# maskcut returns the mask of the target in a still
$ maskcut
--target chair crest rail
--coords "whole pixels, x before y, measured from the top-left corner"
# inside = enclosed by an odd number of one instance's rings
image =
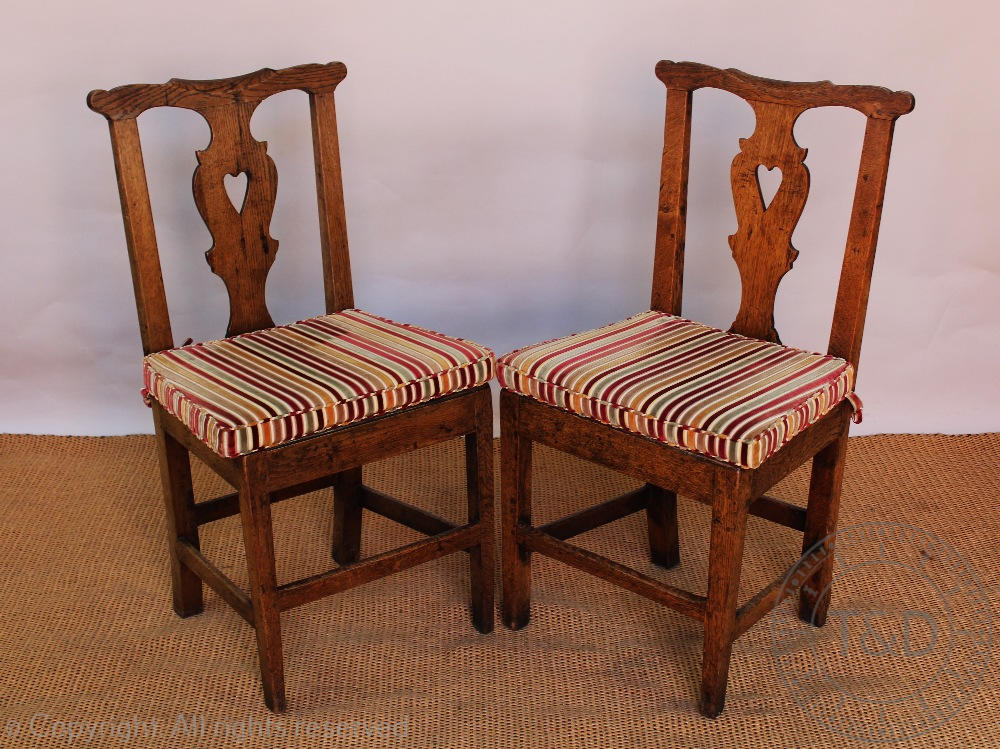
[[[661,60],[655,67],[656,76],[670,89],[692,91],[702,88],[716,88],[727,91],[747,100],[766,102],[788,106],[809,108],[828,106],[844,106],[853,108],[871,118],[894,119],[911,111],[914,106],[914,96],[906,91],[893,91],[884,87],[865,85],[838,85],[829,81],[803,82],[789,82],[751,75],[736,69],[723,69],[695,62]]]
[[[272,95],[289,90],[302,90],[310,94],[332,93],[347,74],[346,66],[340,62],[331,62],[324,64],[307,64],[281,69],[264,68],[244,75],[212,80],[194,80],[174,78],[162,84],[129,84],[106,90],[92,90],[87,98],[88,107],[111,120],[132,119],[148,109],[164,106],[180,107],[200,111],[236,103],[257,104]]]

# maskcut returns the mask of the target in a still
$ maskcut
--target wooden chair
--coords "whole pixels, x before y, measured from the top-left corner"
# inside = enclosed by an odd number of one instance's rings
[[[153,413],[166,506],[174,610],[182,618],[202,612],[202,582],[213,589],[256,629],[265,703],[274,712],[286,709],[279,613],[460,550],[469,554],[473,624],[483,634],[493,630],[492,400],[487,382],[493,375],[493,353],[479,345],[354,311],[333,92],[347,72],[342,63],[275,69],[264,69],[241,77],[202,81],[175,79],[161,85],[131,85],[90,92],[88,106],[108,119],[145,355],[144,377]],[[206,255],[211,269],[224,280],[231,301],[226,339],[174,349],[136,120],[147,109],[161,106],[181,107],[201,113],[211,127],[211,143],[198,154],[193,184],[195,202],[215,241]],[[317,183],[326,316],[276,328],[265,303],[264,285],[278,245],[268,232],[276,194],[276,170],[264,144],[252,138],[249,122],[258,104],[271,95],[296,88],[309,94]],[[469,523],[457,525],[363,485],[362,464],[459,436],[465,435]],[[329,572],[279,585],[276,579],[270,505],[274,502],[325,487],[334,487],[333,555],[340,566]],[[241,516],[251,590],[244,592],[200,552],[198,526],[236,513]],[[363,508],[430,536],[395,550],[358,560]],[[237,491],[195,504],[188,452],[202,459]],[[229,200],[223,176],[247,174],[247,192],[241,208]]]
[[[665,605],[704,624],[700,711],[711,718],[722,712],[733,641],[779,603],[784,575],[740,607],[737,600],[747,514],[752,514],[803,532],[803,553],[822,542],[836,526],[849,423],[857,401],[853,393],[895,120],[913,109],[913,95],[877,87],[783,82],[688,62],[661,61],[655,71],[667,88],[666,122],[650,311],[603,328],[520,349],[497,360],[501,386],[503,620],[511,628],[525,627],[529,618],[531,553],[544,554]],[[796,144],[792,128],[803,110],[829,106],[849,106],[866,116],[865,136],[827,357],[781,346],[773,321],[776,288],[798,254],[790,240],[808,193],[807,152]],[[707,87],[722,89],[745,99],[756,113],[756,130],[741,142],[730,171],[739,229],[728,239],[742,278],[742,302],[729,333],[680,319],[692,102],[692,91]],[[568,538],[645,509],[651,561],[666,568],[679,563],[676,493],[710,504],[712,515],[707,596],[690,593],[566,542]],[[536,528],[531,521],[531,443],[538,442],[621,471],[647,483],[640,489]],[[800,617],[822,627],[827,613],[833,558],[829,554],[800,592]],[[806,509],[765,495],[769,488],[808,459],[814,460]],[[782,181],[770,205],[765,205],[757,175],[758,166],[781,168]]]

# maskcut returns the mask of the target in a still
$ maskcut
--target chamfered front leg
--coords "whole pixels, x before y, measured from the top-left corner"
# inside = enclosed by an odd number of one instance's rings
[[[332,539],[332,556],[337,563],[343,565],[357,561],[360,555],[360,547],[362,524],[361,490],[362,486],[362,470],[360,466],[340,472],[335,476],[334,491],[334,517]]]
[[[277,605],[277,587],[269,495],[263,489],[263,461],[252,455],[244,458],[242,485],[239,492],[240,512],[247,558],[248,574],[265,704],[273,712],[283,712],[286,706],[284,684],[282,646],[280,628],[280,612]]]
[[[713,502],[710,541],[708,586],[704,629],[702,679],[699,711],[707,717],[716,717],[723,711],[729,666],[734,638],[740,576],[749,500],[743,493],[717,488]]]
[[[676,493],[648,483],[646,489],[648,503],[646,511],[650,558],[653,563],[666,568],[675,567],[680,562],[679,550]]]
[[[469,550],[471,608],[474,625],[479,632],[487,634],[494,630],[494,515],[493,438],[492,397],[489,389],[483,389],[476,397],[476,431],[465,435],[465,453],[467,480],[468,518],[469,524],[480,523],[481,535],[479,543]]]
[[[530,552],[519,544],[517,538],[517,525],[531,525],[531,466],[532,444],[530,439],[518,433],[518,414],[520,397],[502,389],[500,402],[501,416],[501,505],[502,569],[502,612],[505,625],[512,629],[519,629],[527,624],[530,616]]]
[[[189,455],[187,450],[165,431],[158,406],[154,406],[154,419],[158,449],[159,464],[167,517],[168,543],[171,573],[173,607],[178,616],[186,617],[200,613],[203,609],[203,591],[201,579],[178,559],[175,546],[177,539],[183,539],[199,549],[198,527],[193,515],[194,501]]]
[[[846,433],[818,453],[813,459],[805,529],[802,549],[803,555],[836,531],[844,467],[848,440]],[[823,558],[815,572],[801,587],[799,599],[799,618],[820,628],[825,624],[829,608],[834,564],[832,539],[824,543]]]

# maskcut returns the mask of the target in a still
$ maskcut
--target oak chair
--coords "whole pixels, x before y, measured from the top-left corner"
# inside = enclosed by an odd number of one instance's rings
[[[479,345],[354,310],[333,91],[347,74],[344,64],[335,62],[256,72],[235,78],[200,81],[174,79],[162,85],[131,85],[89,93],[88,106],[108,119],[141,330],[147,403],[152,407],[166,508],[174,611],[182,618],[202,612],[204,582],[255,628],[265,703],[272,711],[286,708],[279,615],[283,611],[458,551],[469,554],[472,622],[482,634],[493,629],[493,530],[492,402],[487,382],[493,375],[493,353]],[[212,271],[224,279],[231,305],[226,339],[174,348],[136,119],[150,107],[182,107],[200,113],[210,125],[211,143],[198,153],[193,185],[195,202],[215,241],[206,255]],[[265,303],[264,286],[279,243],[268,234],[277,188],[277,171],[265,144],[252,138],[249,121],[261,100],[293,88],[304,91],[309,98],[317,184],[326,315],[276,328]],[[468,523],[457,525],[363,485],[362,464],[462,435],[466,442]],[[334,488],[333,555],[340,567],[308,578],[279,584],[276,578],[270,506],[274,502],[326,487]],[[236,514],[241,516],[250,590],[243,591],[200,552],[198,526]],[[430,536],[395,550],[359,559],[363,508]],[[192,452],[235,488],[235,493],[194,503],[189,456]],[[241,207],[229,200],[223,177],[247,174],[247,192]]]
[[[497,360],[501,392],[502,557],[503,621],[514,630],[529,621],[531,553],[541,553],[665,605],[701,622],[704,630],[700,712],[712,718],[722,712],[733,641],[788,595],[784,575],[739,607],[737,601],[747,515],[752,514],[803,532],[803,554],[824,542],[836,526],[849,423],[859,402],[853,393],[895,120],[913,109],[913,95],[877,87],[783,82],[688,62],[660,61],[655,72],[667,88],[666,119],[650,310],[616,324],[513,351]],[[773,324],[776,289],[797,255],[790,240],[808,194],[809,175],[792,129],[807,108],[849,106],[865,116],[866,128],[828,350],[825,356],[782,346]],[[680,318],[693,91],[709,86],[743,98],[756,114],[756,127],[732,162],[731,179],[739,230],[728,239],[742,280],[742,301],[728,333]],[[651,562],[668,569],[680,562],[676,508],[677,493],[712,506],[707,596],[685,591],[572,544],[567,539],[644,509]],[[646,484],[632,492],[538,527],[531,520],[532,442],[544,444],[636,477]],[[827,615],[833,558],[829,553],[800,589],[799,617],[821,627]],[[765,495],[770,487],[810,458],[813,470],[806,508]],[[781,168],[781,183],[770,204],[765,203],[758,178],[759,166]]]

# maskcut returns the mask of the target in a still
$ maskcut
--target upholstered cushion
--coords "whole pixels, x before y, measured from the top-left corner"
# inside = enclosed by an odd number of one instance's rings
[[[611,325],[520,349],[497,359],[498,379],[503,388],[608,424],[747,468],[755,468],[797,434],[849,396],[856,409],[861,404],[853,395],[854,369],[844,360],[729,333],[662,312],[648,311]]]
[[[233,457],[370,417],[483,384],[493,377],[494,360],[492,352],[483,346],[353,309],[217,341],[198,343],[146,356],[143,369],[145,390],[214,451],[225,457]]]

